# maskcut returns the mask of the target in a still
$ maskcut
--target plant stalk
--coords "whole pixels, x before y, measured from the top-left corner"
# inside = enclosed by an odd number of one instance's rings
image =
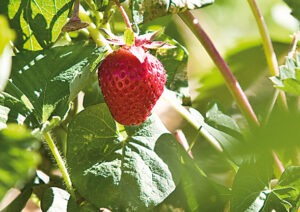
[[[271,76],[278,76],[279,74],[278,60],[277,59],[272,43],[264,18],[256,1],[257,0],[248,0],[251,9],[257,23],[262,40],[263,47],[264,49],[265,55],[270,72]],[[286,96],[284,92],[280,91],[278,96],[281,106],[287,110],[288,106]]]
[[[89,27],[88,25],[87,29],[91,37],[98,46],[105,46],[106,44],[106,40],[105,38],[99,31],[93,23],[86,11],[82,8],[80,8],[79,13],[80,18],[86,22],[89,23]]]
[[[69,174],[66,167],[65,162],[60,154],[60,153],[51,136],[49,132],[44,132],[43,135],[51,152],[54,157],[59,169],[61,173],[67,189],[71,196],[75,199],[76,199],[75,193],[72,184]]]
[[[121,13],[125,23],[127,27],[127,28],[132,30],[132,28],[130,20],[126,12],[123,7],[120,3],[119,0],[115,0],[115,2],[119,9]]]
[[[240,109],[246,118],[250,126],[257,127],[261,125],[255,114],[245,94],[241,88],[238,82],[235,78],[227,64],[221,56],[211,40],[203,29],[199,23],[198,19],[195,18],[191,12],[187,11],[180,14],[180,17],[186,24],[194,34],[204,47],[220,71],[222,75],[225,80],[227,86],[232,94],[238,105]],[[284,170],[283,165],[274,151],[272,151],[273,157],[279,170],[282,171]]]
[[[274,50],[268,29],[261,11],[256,1],[257,0],[248,0],[248,4],[249,4],[259,29],[260,35],[262,39],[263,48],[264,48],[265,55],[270,72],[271,76],[278,76],[279,72],[278,61]],[[286,96],[284,91],[279,90],[277,94],[280,106],[286,110],[287,111],[288,110],[288,106]],[[275,151],[271,151],[276,165],[281,174],[284,172],[284,167],[278,156]]]
[[[201,43],[209,54],[213,61],[220,71],[226,83],[226,84],[238,105],[248,122],[252,126],[258,126],[260,125],[258,120],[245,94],[241,88],[238,82],[232,73],[229,67],[220,54],[209,37],[203,29],[199,23],[198,19],[195,18],[191,12],[187,11],[179,14],[180,17],[190,29]]]

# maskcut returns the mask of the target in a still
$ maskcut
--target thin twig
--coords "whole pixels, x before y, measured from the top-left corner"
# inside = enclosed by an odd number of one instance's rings
[[[257,23],[262,40],[262,42],[267,62],[270,72],[271,76],[278,76],[279,74],[278,60],[277,59],[272,43],[264,18],[256,1],[257,0],[248,0],[251,9]],[[280,91],[278,96],[280,101],[281,106],[287,110],[288,110],[288,106],[286,96],[284,92]]]
[[[277,154],[273,151],[272,152],[273,158],[275,162],[276,166],[278,169],[281,175],[285,170],[285,169]]]
[[[275,104],[276,104],[276,100],[277,100],[279,94],[279,90],[277,89],[276,89],[271,100],[270,106],[269,106],[267,111],[266,116],[264,119],[264,123],[267,123],[269,120]]]
[[[190,158],[194,159],[193,158],[193,155],[188,142],[182,130],[176,130],[175,132],[175,136],[177,140],[188,154]]]

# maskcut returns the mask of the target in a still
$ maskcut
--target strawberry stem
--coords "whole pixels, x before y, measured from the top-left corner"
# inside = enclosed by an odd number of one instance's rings
[[[98,46],[105,46],[105,44],[108,51],[112,51],[109,46],[110,45],[106,45],[106,40],[105,38],[96,27],[93,23],[86,11],[81,7],[79,11],[80,18],[84,21],[90,24],[89,25],[86,29],[87,29],[91,37]]]
[[[122,6],[118,0],[115,0],[115,2],[119,9],[121,13],[125,23],[127,27],[128,28],[132,30],[132,28],[130,20],[125,10]]]

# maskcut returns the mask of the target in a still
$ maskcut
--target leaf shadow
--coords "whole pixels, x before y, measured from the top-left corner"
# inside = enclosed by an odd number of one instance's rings
[[[22,0],[18,6],[13,6],[18,10],[14,11],[10,11],[14,13],[14,17],[9,16],[9,10],[13,10],[8,1],[2,1],[0,4],[0,14],[3,14],[9,18],[10,24],[17,34],[17,37],[15,41],[15,45],[19,50],[24,49],[24,46],[29,40],[31,44],[31,49],[34,49],[34,38],[42,49],[50,46],[54,41],[53,33],[56,29],[55,26],[58,22],[60,17],[67,11],[71,9],[73,1],[68,2],[61,7],[57,12],[49,17],[45,16],[43,9],[43,7],[39,5],[39,1],[34,1]],[[34,5],[40,10],[37,14],[34,9]]]

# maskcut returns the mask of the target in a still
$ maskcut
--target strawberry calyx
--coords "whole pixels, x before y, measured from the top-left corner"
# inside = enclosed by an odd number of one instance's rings
[[[124,36],[116,36],[106,32],[108,34],[110,38],[106,39],[108,44],[119,46],[126,48],[131,48],[134,46],[143,48],[144,50],[145,51],[149,49],[169,49],[176,48],[176,46],[175,46],[163,41],[153,41],[161,34],[161,30],[156,31],[148,33],[141,35],[135,35],[131,30],[132,34],[128,33],[129,31],[130,30],[126,30],[124,34]]]

